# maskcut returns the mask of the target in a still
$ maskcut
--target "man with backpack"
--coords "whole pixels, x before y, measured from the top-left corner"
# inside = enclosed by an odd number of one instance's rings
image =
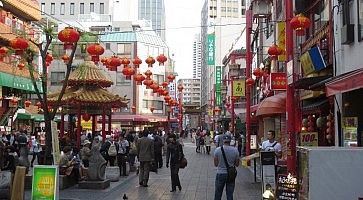
[[[101,154],[102,154],[106,161],[110,163],[110,166],[114,166],[114,165],[116,158],[119,147],[118,143],[113,141],[113,140],[110,135],[107,135],[106,137],[106,141],[102,146],[100,150]]]

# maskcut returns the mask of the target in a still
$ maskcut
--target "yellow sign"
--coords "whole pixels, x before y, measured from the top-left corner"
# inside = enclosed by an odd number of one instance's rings
[[[244,97],[245,95],[245,80],[235,80],[233,81],[232,96],[239,97]]]
[[[301,132],[300,135],[300,145],[303,146],[318,146],[318,132]]]
[[[86,121],[82,119],[81,121],[81,125],[83,130],[87,129],[91,130],[92,128],[92,120],[90,120],[86,122]]]
[[[278,39],[278,47],[282,49],[283,51],[283,53],[282,54],[278,56],[278,61],[286,61],[286,29],[285,31],[286,26],[285,22],[279,22],[277,23]]]
[[[313,63],[310,56],[309,52],[305,52],[300,58],[301,68],[302,66],[303,73],[305,76],[313,72],[314,72],[315,69],[314,68]]]

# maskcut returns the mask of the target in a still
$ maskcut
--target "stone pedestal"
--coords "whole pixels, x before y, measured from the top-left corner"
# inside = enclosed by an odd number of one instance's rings
[[[108,179],[112,182],[115,182],[119,181],[120,173],[119,167],[111,166],[113,167],[106,167],[106,179]]]
[[[105,189],[109,187],[110,187],[110,180],[106,179],[107,180],[99,181],[85,181],[79,182],[78,187],[81,189]]]

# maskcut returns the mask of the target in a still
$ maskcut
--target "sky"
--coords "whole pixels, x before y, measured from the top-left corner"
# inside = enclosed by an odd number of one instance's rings
[[[204,0],[165,0],[166,22],[166,41],[169,47],[170,55],[174,54],[174,60],[176,61],[176,65],[175,69],[178,74],[178,78],[192,78],[193,60],[193,41],[196,33],[200,33],[201,7]],[[183,27],[196,27],[194,28],[181,28]]]

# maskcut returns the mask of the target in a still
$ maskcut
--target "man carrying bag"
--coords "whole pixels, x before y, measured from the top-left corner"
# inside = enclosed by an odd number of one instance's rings
[[[239,155],[238,151],[235,147],[229,146],[232,138],[228,135],[223,135],[223,145],[215,150],[214,155],[214,164],[217,168],[217,171],[215,185],[215,200],[221,200],[221,199],[225,184],[226,186],[226,192],[227,200],[233,200],[233,196],[235,184],[235,180],[237,173],[236,167],[238,167],[239,163]]]

